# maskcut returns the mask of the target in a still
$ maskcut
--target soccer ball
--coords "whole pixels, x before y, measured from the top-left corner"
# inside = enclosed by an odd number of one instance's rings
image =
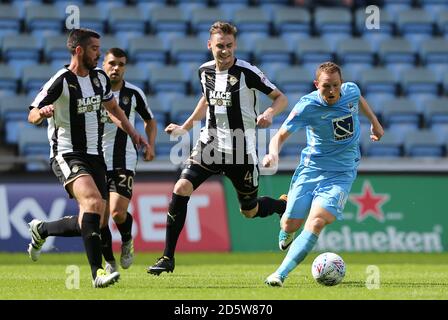
[[[342,258],[338,255],[330,252],[326,252],[321,254],[314,259],[312,266],[312,275],[315,280],[320,284],[327,286],[333,286],[339,284],[345,276],[346,268],[345,263]]]

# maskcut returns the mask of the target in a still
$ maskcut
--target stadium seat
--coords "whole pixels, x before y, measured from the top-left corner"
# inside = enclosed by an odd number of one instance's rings
[[[169,92],[186,95],[188,90],[188,79],[183,76],[182,72],[179,67],[173,66],[164,66],[160,67],[157,67],[152,70],[150,76],[150,91],[156,94],[163,92]]]
[[[397,23],[397,27],[399,34],[408,40],[416,51],[420,47],[420,43],[424,40],[426,40],[432,37],[434,30],[434,25],[433,20],[430,15],[423,9],[412,9],[404,11],[398,13]]]
[[[447,95],[448,95],[448,74],[447,72],[444,76],[443,80],[444,94]]]
[[[448,137],[448,97],[442,98],[436,98],[425,101],[425,108],[423,112],[425,126],[435,132],[441,136]]]
[[[37,40],[33,36],[26,34],[20,34],[18,35],[13,35],[5,36],[3,40],[2,47],[2,56],[4,61],[5,61],[16,70],[20,72],[24,66],[33,65],[38,63],[40,59],[40,53],[41,47]]]
[[[0,96],[8,96],[15,95],[18,91],[20,78],[17,75],[15,70],[10,66],[6,64],[0,64]]]
[[[108,11],[105,8],[98,5],[85,5],[79,6],[80,18],[80,26],[84,28],[88,28],[99,32],[102,36],[101,40],[103,40],[103,36],[106,30],[106,26],[107,16]]]
[[[384,106],[382,114],[382,118],[385,125],[390,131],[393,131],[397,134],[405,135],[409,132],[416,131],[419,129],[421,121],[421,114],[418,109],[416,104],[412,100],[405,98],[396,98],[384,102]]]
[[[419,3],[422,8],[431,15],[431,17],[435,20],[439,13],[445,10],[448,10],[448,3],[444,0],[419,0]]]
[[[31,5],[26,7],[25,16],[24,23],[25,21],[26,30],[34,35],[39,34],[53,34],[57,35],[62,32],[63,22],[63,16],[60,15],[59,10],[55,6],[49,5]]]
[[[27,95],[32,97],[36,96],[39,91],[43,86],[55,73],[57,69],[47,64],[38,64],[40,65],[35,65],[24,67],[23,71],[22,80],[22,86],[24,90]]]
[[[119,36],[125,33],[136,37],[139,36],[143,36],[146,32],[146,22],[145,17],[139,8],[129,6],[125,7],[111,8],[109,14],[108,23],[109,31]]]
[[[120,48],[126,51],[128,51],[128,44],[122,39],[120,39],[112,35],[105,35],[100,37],[101,45],[102,56],[100,59],[104,58],[104,54],[107,50],[115,47],[116,48]]]
[[[377,68],[368,69],[361,72],[360,81],[360,85],[364,94],[381,93],[386,93],[392,96],[397,93],[397,82],[394,75],[389,69],[382,67],[375,67]]]
[[[337,44],[336,51],[337,60],[342,67],[347,70],[348,68],[352,72],[351,76],[353,76],[355,81],[357,81],[359,77],[358,76],[363,70],[370,69],[375,63],[375,53],[372,48],[369,42],[361,38],[348,38],[340,40]]]
[[[412,67],[416,64],[416,55],[409,42],[409,41],[403,38],[393,38],[384,40],[380,43],[380,47],[378,52],[378,56],[381,64],[382,64],[388,68],[396,74],[407,68]]]
[[[0,44],[2,38],[6,35],[15,35],[19,33],[21,28],[21,19],[19,11],[15,6],[4,4],[0,4]]]
[[[44,59],[47,63],[51,63],[55,67],[62,67],[70,62],[71,56],[66,45],[67,39],[67,35],[55,35],[57,36],[52,35],[44,38],[44,43],[43,47]]]
[[[170,106],[171,104],[170,113],[170,121],[180,125],[184,123],[193,112],[199,100],[199,98],[195,96],[186,96],[182,99],[175,99],[171,101]]]
[[[348,38],[352,36],[352,16],[350,10],[347,8],[339,7],[327,8],[323,7],[319,7],[315,9],[314,18],[314,25],[316,33],[326,40],[332,50],[334,51],[338,42],[344,39]]]
[[[437,26],[440,33],[440,34],[446,38],[448,38],[448,10],[445,10],[441,12],[440,11],[437,17]]]
[[[401,12],[411,9],[413,0],[387,0],[389,1],[384,1],[384,4],[382,8],[383,9],[382,11],[388,12],[393,19],[397,19],[398,14]]]
[[[404,150],[405,156],[414,157],[441,157],[445,156],[445,146],[446,140],[442,137],[437,136],[434,131],[428,130],[418,130],[420,131],[411,132],[406,135],[404,142]]]
[[[315,69],[315,65],[323,62],[324,61],[333,61],[333,52],[330,47],[328,43],[323,39],[319,37],[311,37],[313,38],[305,39],[301,40],[297,47],[295,51],[298,61],[302,64],[306,64],[310,65],[310,69],[314,71]]]
[[[433,71],[436,75],[438,81],[442,81],[444,74],[448,73],[448,39],[440,37],[433,37],[423,41],[420,47],[419,51],[419,55],[421,63],[425,66]]]
[[[5,99],[0,100],[0,111],[1,109],[0,118],[4,121],[5,142],[10,145],[17,144],[18,140],[18,134],[24,127],[29,126],[34,126],[27,122],[27,119],[29,111],[28,107],[31,103],[33,98],[26,96],[20,95],[12,96]]]
[[[171,6],[162,6],[153,8],[149,13],[149,18],[151,26],[151,32],[156,34],[162,41],[165,47],[168,48],[173,39],[185,37],[189,33],[190,27],[189,20],[179,7]]]
[[[158,129],[163,131],[168,123],[168,114],[158,98],[156,96],[148,95],[147,97],[146,95],[148,105],[152,112],[157,122]]]
[[[366,133],[361,138],[362,156],[373,157],[390,157],[395,158],[403,156],[403,143],[404,137],[391,130],[385,130],[384,135],[380,141],[374,142],[370,141],[370,135]]]
[[[401,73],[401,85],[403,93],[410,99],[414,101],[418,106],[420,111],[424,111],[421,105],[424,100],[438,96],[439,92],[439,83],[434,73],[430,69],[426,68],[418,67],[405,70]]]
[[[193,32],[203,41],[208,40],[209,36],[209,30],[211,26],[214,22],[218,20],[222,20],[226,21],[228,18],[223,11],[213,7],[207,7],[203,8],[197,8],[193,9],[191,16],[191,27]]]
[[[142,37],[138,37],[130,39],[129,48],[129,55],[130,59],[133,63],[148,62],[154,62],[158,64],[163,65],[167,62],[167,52],[165,47],[161,39],[157,36],[146,36]]]
[[[269,37],[255,44],[254,53],[255,63],[259,64],[270,63],[278,63],[283,64],[286,66],[292,63],[292,52],[288,50],[286,41],[281,38],[275,37]]]
[[[233,18],[233,22],[237,27],[240,35],[246,32],[256,33],[261,34],[267,36],[270,34],[270,19],[266,13],[262,9],[255,7],[247,7],[239,10],[234,14]]]
[[[47,129],[44,127],[27,126],[19,131],[18,138],[18,145],[19,155],[23,156],[27,158],[26,167],[26,171],[40,171],[49,170],[49,166],[48,161],[50,154],[50,148],[48,139],[47,134]]]
[[[361,8],[356,10],[355,15],[355,24],[357,33],[361,35],[363,39],[367,40],[375,51],[379,50],[379,45],[383,40],[391,38],[393,36],[395,28],[395,22],[391,15],[384,10],[380,10],[380,17],[378,21],[379,24],[377,29],[373,28],[377,26],[372,25],[371,26],[372,22],[377,22],[371,20],[368,13],[366,13],[365,8]]]
[[[185,38],[174,39],[171,45],[170,55],[172,63],[187,63],[191,62],[196,63],[203,63],[207,61],[212,59],[209,51],[206,46],[207,44],[197,37],[183,37]]]
[[[126,80],[140,88],[143,92],[147,92],[148,88],[148,69],[139,67],[139,66],[131,64],[127,64],[126,67],[126,72],[124,77],[125,79]]]
[[[273,16],[273,26],[276,33],[281,37],[285,39],[290,50],[294,49],[300,39],[307,38],[311,35],[311,16],[308,10],[303,8],[293,7],[285,7],[274,11]]]
[[[292,66],[278,70],[274,77],[274,81],[277,86],[284,92],[308,92],[314,90],[313,85],[312,78],[310,78],[308,70],[304,68],[296,66]]]

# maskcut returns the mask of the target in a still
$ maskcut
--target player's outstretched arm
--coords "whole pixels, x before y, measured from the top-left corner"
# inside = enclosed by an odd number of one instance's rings
[[[152,161],[155,157],[155,141],[157,133],[157,123],[155,119],[153,118],[154,119],[146,120],[144,122],[144,127],[147,138],[148,138],[149,146],[145,151],[144,156],[144,160],[147,161]]]
[[[208,107],[207,102],[204,96],[202,96],[198,102],[198,103],[195,109],[188,119],[181,125],[170,123],[165,129],[166,134],[181,135],[187,131],[189,131],[193,126],[195,121],[199,121],[201,120],[205,117],[207,108]]]
[[[369,120],[371,124],[371,133],[370,137],[372,141],[379,141],[384,134],[384,130],[382,126],[378,120],[376,116],[368,104],[364,97],[360,96],[360,106],[362,111],[366,116]]]
[[[279,90],[275,89],[268,95],[273,101],[272,105],[269,107],[261,114],[257,118],[257,126],[261,128],[265,128],[269,127],[272,123],[273,117],[284,111],[288,103],[287,97]]]
[[[290,135],[286,129],[282,128],[280,128],[280,129],[272,138],[269,145],[269,153],[265,155],[264,159],[263,160],[263,166],[265,167],[272,168],[277,166],[279,157],[279,153],[283,144],[287,139]]]

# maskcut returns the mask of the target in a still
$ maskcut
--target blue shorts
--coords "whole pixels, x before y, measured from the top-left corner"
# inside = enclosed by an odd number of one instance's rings
[[[309,212],[312,202],[316,201],[320,206],[328,211],[332,214],[339,220],[343,220],[343,210],[353,183],[356,177],[356,170],[340,172],[317,170],[299,166],[296,170],[292,178],[288,195],[288,200],[286,209],[284,214],[287,218],[300,219],[305,219]]]

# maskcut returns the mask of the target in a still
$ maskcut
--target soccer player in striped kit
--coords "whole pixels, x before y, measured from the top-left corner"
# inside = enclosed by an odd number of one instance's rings
[[[110,81],[105,72],[96,67],[100,56],[100,35],[93,30],[83,29],[72,29],[67,40],[67,46],[71,54],[70,64],[59,70],[42,88],[30,106],[28,122],[39,125],[46,118],[48,122],[48,133],[50,145],[50,161],[53,171],[65,188],[69,195],[77,201],[80,209],[78,221],[91,270],[93,287],[106,287],[116,282],[120,276],[118,272],[108,273],[102,268],[102,259],[100,229],[100,220],[104,215],[107,196],[106,179],[106,170],[102,149],[102,140],[104,125],[101,121],[103,105],[109,112],[113,121],[130,136],[136,146],[150,147],[145,139],[137,133],[113,97]],[[32,241],[28,249],[31,258],[36,261],[45,240],[41,238],[38,230],[39,224],[34,220],[29,224],[32,235]]]
[[[267,197],[258,197],[258,186],[259,174],[256,150],[256,127],[265,128],[271,125],[273,117],[283,111],[287,105],[287,98],[280,90],[276,88],[258,68],[245,61],[235,58],[237,28],[230,23],[218,21],[211,26],[208,48],[213,54],[214,60],[204,63],[199,69],[199,77],[202,87],[202,96],[191,116],[182,125],[170,124],[164,130],[169,134],[176,134],[190,130],[196,122],[206,117],[206,124],[195,147],[186,163],[174,188],[167,216],[167,228],[164,255],[153,265],[148,268],[148,273],[158,275],[163,272],[172,272],[175,266],[174,255],[178,238],[184,225],[187,212],[187,206],[190,196],[206,179],[215,174],[224,174],[231,180],[237,192],[242,214],[247,218],[266,217],[276,213],[280,215],[285,211],[286,199],[274,199]],[[269,96],[273,103],[263,113],[259,114],[258,92]]]

